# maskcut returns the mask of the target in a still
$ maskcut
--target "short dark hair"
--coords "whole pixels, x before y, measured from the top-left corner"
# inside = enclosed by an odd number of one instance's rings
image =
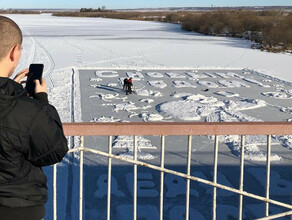
[[[12,20],[6,17],[2,16],[0,16],[0,61],[8,54],[11,49],[12,48],[17,45],[21,45],[22,43],[22,33],[18,25]]]

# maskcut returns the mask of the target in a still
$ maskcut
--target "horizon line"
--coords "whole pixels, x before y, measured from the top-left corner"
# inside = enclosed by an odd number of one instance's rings
[[[292,5],[272,5],[260,6],[262,5],[254,6],[219,6],[213,5],[215,6],[182,6],[160,7],[151,7],[133,8],[106,8],[109,10],[133,10],[152,9],[174,9],[179,8],[177,9],[192,8],[216,8],[264,8],[275,7],[273,8],[282,7],[288,7],[292,8]],[[5,8],[0,9],[1,10],[49,10],[78,10],[82,8],[89,8],[96,9],[100,7],[92,8],[94,7],[69,8],[55,8],[51,7],[53,8],[9,8],[3,9]]]

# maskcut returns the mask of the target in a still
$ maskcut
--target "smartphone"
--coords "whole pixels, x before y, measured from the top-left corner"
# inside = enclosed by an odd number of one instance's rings
[[[34,95],[35,91],[35,85],[34,80],[40,80],[40,82],[41,82],[44,66],[43,64],[31,64],[29,68],[29,72],[27,78],[26,86],[25,88],[28,94],[30,95]]]

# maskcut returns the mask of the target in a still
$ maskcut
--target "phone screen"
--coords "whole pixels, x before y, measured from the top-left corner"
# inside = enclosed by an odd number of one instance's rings
[[[32,95],[35,93],[35,85],[34,80],[38,79],[39,80],[41,81],[43,71],[44,67],[44,65],[42,64],[31,64],[29,68],[29,72],[27,78],[26,89],[29,94]]]

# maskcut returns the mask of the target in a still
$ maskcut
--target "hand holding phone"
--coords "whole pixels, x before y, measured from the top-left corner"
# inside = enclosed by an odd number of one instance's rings
[[[29,68],[29,71],[27,79],[26,88],[24,89],[26,89],[29,96],[33,96],[35,93],[36,83],[35,85],[35,80],[39,80],[39,82],[42,82],[42,75],[44,67],[44,65],[42,64],[31,64]]]
[[[45,81],[43,77],[39,82],[39,80],[35,80],[35,94],[43,92],[47,93],[47,86]]]

